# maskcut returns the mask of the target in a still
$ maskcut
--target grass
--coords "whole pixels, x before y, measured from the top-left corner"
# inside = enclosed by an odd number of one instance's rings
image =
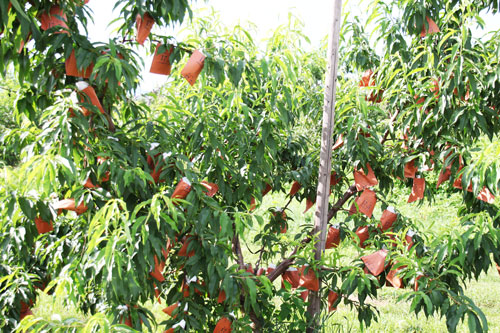
[[[398,297],[410,290],[406,289],[397,290],[393,288],[384,287],[380,290],[378,299],[367,302],[377,307],[380,314],[377,322],[373,322],[369,328],[360,327],[356,312],[341,303],[336,311],[330,316],[324,329],[325,332],[447,332],[445,318],[434,317],[426,318],[422,311],[418,317],[410,311],[410,303],[405,301],[397,302]],[[456,212],[461,200],[461,196],[458,192],[448,196],[438,193],[434,202],[430,203],[426,201],[422,205],[412,204],[406,204],[406,199],[409,193],[407,188],[399,188],[391,193],[391,200],[395,203],[395,207],[404,215],[413,220],[421,231],[430,237],[459,228],[458,218]],[[487,318],[490,332],[500,332],[500,317],[497,312],[500,307],[500,277],[493,267],[487,274],[483,274],[478,281],[471,281],[466,288],[466,293],[485,314]],[[42,294],[34,310],[35,315],[48,319],[63,320],[67,318],[75,317],[85,321],[85,317],[72,307],[67,308],[62,300]],[[294,221],[290,223],[288,230],[290,234],[295,234],[304,223],[313,223],[314,208],[304,214],[305,204],[293,200],[289,207],[288,216]],[[257,212],[261,213],[269,207],[283,206],[286,199],[284,195],[267,195]],[[155,302],[144,305],[153,312],[159,323],[169,318],[161,310],[167,305]],[[244,241],[254,252],[257,248],[252,243],[253,236],[263,227],[256,224]],[[357,254],[353,246],[340,246],[338,249],[345,258],[351,258]],[[255,262],[258,256],[252,254],[243,246],[246,261]],[[469,332],[466,323],[461,323],[458,328],[458,332]],[[380,209],[376,207],[376,218],[380,217]],[[339,219],[345,218],[343,214],[339,214]],[[274,285],[279,286],[279,278]],[[160,328],[155,332],[163,332]]]

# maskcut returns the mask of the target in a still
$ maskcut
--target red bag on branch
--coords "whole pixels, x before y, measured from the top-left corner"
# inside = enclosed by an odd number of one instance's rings
[[[142,46],[149,35],[152,28],[155,22],[153,18],[147,13],[143,13],[145,14],[141,17],[139,13],[136,17],[136,27],[137,31],[136,40]]]
[[[21,40],[20,46],[19,47],[17,51],[18,54],[20,54],[23,50],[26,42],[30,42],[29,41],[31,37],[31,32],[30,32],[27,37],[25,42],[25,40]]]
[[[306,213],[310,208],[312,208],[315,203],[316,202],[314,202],[307,198],[306,201],[306,208],[304,212],[302,213]]]
[[[381,230],[385,231],[391,228],[393,224],[396,220],[397,219],[397,215],[394,209],[394,207],[390,206],[383,212],[380,222],[381,220],[380,226]]]
[[[337,185],[340,181],[341,179],[342,178],[338,176],[335,171],[332,171],[331,175],[330,176],[330,187]]]
[[[154,290],[155,294],[155,298],[156,297],[159,304],[161,304],[161,300],[160,296],[161,294],[159,289],[157,288],[156,284],[153,283]]]
[[[344,143],[343,136],[344,135],[340,134],[332,148],[332,151],[334,151],[341,148],[342,146],[343,148]]]
[[[290,191],[289,196],[292,197],[298,192],[301,187],[301,185],[298,181],[294,181],[294,183],[293,183]]]
[[[338,293],[334,292],[335,291],[330,290],[328,296],[328,306],[329,312],[336,311],[337,309],[334,305],[337,301],[339,296]]]
[[[176,302],[178,303],[173,304],[162,310],[163,312],[173,318],[177,317],[175,316],[177,315],[173,316],[173,313],[176,308],[177,309],[180,304],[180,302]]]
[[[394,269],[394,264],[393,267],[387,275],[386,279],[393,287],[398,289],[404,287],[403,284],[403,280],[402,278],[398,276],[398,272],[404,269],[407,266],[401,266],[396,269]]]
[[[19,319],[20,321],[24,319],[26,317],[30,315],[33,315],[33,313],[30,308],[30,306],[33,306],[33,301],[31,300],[29,301],[30,305],[29,305],[22,301],[20,303],[20,315]]]
[[[177,185],[173,193],[171,198],[174,199],[185,199],[191,190],[191,182],[185,177],[183,177],[179,183]]]
[[[307,289],[312,291],[316,291],[316,293],[319,289],[319,281],[315,273],[312,268],[311,269],[308,265],[304,265],[304,266],[300,268],[299,274],[300,278],[299,282],[299,286]]]
[[[232,322],[226,317],[222,317],[217,323],[215,329],[214,328],[214,333],[229,333],[231,332],[231,328]]]
[[[254,197],[252,197],[250,201],[250,206],[249,210],[251,211],[255,210],[256,206],[256,202]]]
[[[281,210],[281,208],[277,208],[278,211],[281,211],[281,217],[282,221],[277,221],[281,223],[280,228],[280,233],[282,233],[282,234],[287,232],[287,224],[286,219],[287,221],[287,215],[285,210]],[[272,214],[275,218],[277,214],[277,212],[274,212]]]
[[[93,87],[89,85],[89,83],[82,81],[76,83],[76,85],[77,89],[88,97],[90,101],[90,103],[98,108],[102,114],[106,114],[99,100]],[[90,111],[88,110],[84,107],[82,107],[82,111],[85,116],[86,116],[90,115]],[[81,102],[86,102],[85,98],[81,98]]]
[[[154,258],[154,262],[155,264],[154,269],[151,273],[150,271],[150,276],[151,276],[157,280],[157,281],[161,282],[165,281],[165,279],[162,272],[163,272],[165,265],[165,261],[161,261],[159,262],[157,257],[155,254]]]
[[[448,181],[451,175],[451,167],[447,167],[445,170],[440,173],[437,183],[436,188],[440,188],[439,187],[443,182]]]
[[[181,72],[181,74],[188,82],[192,86],[193,86],[202,70],[204,66],[204,62],[205,56],[198,50],[194,50],[191,56]]]
[[[66,15],[60,7],[56,5],[51,8],[48,13],[46,12],[42,13],[40,18],[41,22],[41,29],[45,31],[53,27],[59,26],[65,29],[69,29],[66,23],[67,19]],[[66,31],[58,31],[54,33],[65,33],[70,34]]]
[[[375,85],[375,81],[373,78],[372,80],[373,72],[371,69],[367,69],[362,75],[362,78],[359,84],[359,87],[370,87]]]
[[[341,178],[337,175],[335,171],[333,171],[330,176],[330,186],[329,195],[331,195],[333,186],[337,185],[340,182]]]
[[[189,244],[191,241],[192,236],[188,236],[184,238],[182,247],[181,248],[179,251],[178,256],[185,257],[190,257],[194,256],[195,252],[194,250],[191,250],[188,254],[187,251]]]
[[[152,62],[150,70],[151,73],[159,74],[164,75],[170,75],[171,71],[170,56],[173,51],[173,47],[171,45],[166,51],[162,53],[158,53],[158,49],[163,44],[159,43],[158,43],[156,47],[155,53]]]
[[[423,199],[424,198],[425,184],[425,178],[414,178],[413,180],[413,184],[412,191],[408,200],[408,203]]]
[[[218,304],[223,303],[226,299],[226,294],[224,290],[221,290],[218,296],[217,302]]]
[[[419,287],[419,282],[418,282],[422,277],[423,279],[424,275],[419,275],[415,278],[414,285],[414,290],[417,291],[418,291]]]
[[[91,180],[89,176],[83,186],[85,187],[83,188],[93,189],[100,188],[100,186],[98,185],[94,185]]]
[[[376,276],[380,275],[385,268],[385,261],[387,254],[387,250],[383,249],[368,255],[361,257],[361,259],[364,263],[367,269],[372,275]]]
[[[338,246],[340,242],[340,230],[334,226],[330,226],[329,228],[325,245],[325,249],[330,249]]]
[[[189,287],[191,283],[196,283],[198,279],[195,275],[194,277],[190,278],[186,277],[186,279],[182,281],[182,284],[181,289],[183,293],[183,296],[186,298],[190,296],[190,289]],[[197,294],[202,295],[202,293],[195,285],[194,290]],[[199,284],[203,286],[206,284],[202,281],[202,282]]]
[[[260,267],[257,271],[256,275],[259,276],[261,276],[265,274],[266,272],[266,270],[264,268]]]
[[[495,198],[488,188],[485,186],[479,193],[477,197],[478,199],[486,202],[490,204],[493,204],[495,200]]]
[[[74,49],[68,58],[65,63],[65,68],[67,77],[68,76],[79,77],[87,79],[91,77],[90,76],[93,70],[94,65],[93,64],[89,65],[89,67],[78,70],[76,58]]]
[[[266,183],[266,185],[264,189],[263,189],[261,193],[262,193],[262,197],[263,197],[267,194],[272,190],[272,186],[270,184]]]
[[[276,268],[277,267],[273,264],[269,264],[268,269],[267,267],[266,275],[268,275],[273,272]]]
[[[355,233],[358,237],[360,241],[360,246],[361,248],[365,248],[366,247],[365,242],[369,237],[369,230],[368,226],[361,226],[363,227],[358,227],[358,228]]]
[[[289,267],[282,275],[282,288],[285,288],[284,281],[288,282],[291,285],[292,289],[297,289],[300,283],[300,277],[297,268],[291,267]]]
[[[423,26],[421,32],[420,37],[424,37],[428,34],[432,34],[435,33],[440,32],[440,30],[436,23],[430,18],[427,16],[426,15],[426,20],[428,25],[428,29],[427,30],[425,23]]]
[[[51,220],[50,223],[45,221],[40,217],[36,217],[35,220],[36,227],[39,234],[42,234],[50,232],[53,230],[53,225]]]
[[[33,315],[33,311],[32,313],[31,309],[26,310],[28,311],[20,312],[20,316],[19,319],[20,321],[24,319],[24,318],[28,316]]]
[[[207,181],[202,181],[201,184],[205,187],[207,191],[205,192],[207,196],[212,197],[217,193],[218,189],[219,189],[217,184],[213,183],[205,182]]]
[[[370,165],[368,164],[367,163],[368,174],[366,175],[363,169],[358,170],[360,171],[355,170],[354,173],[354,178],[357,190],[360,191],[366,188],[374,186],[378,184],[378,181]]]
[[[120,324],[123,324],[127,326],[132,328],[133,326],[131,315],[125,315],[125,317],[124,315],[120,321]]]
[[[415,165],[415,160],[412,160],[405,165],[404,173],[404,177],[407,178],[415,178],[415,175],[418,170],[418,169]]]
[[[432,92],[434,92],[435,97],[438,98],[439,98],[439,93],[440,89],[439,84],[440,79],[437,80],[435,79],[431,81],[433,85],[430,90]]]
[[[362,78],[360,82],[359,87],[374,87],[375,85],[375,80],[373,76],[374,72],[370,69],[368,70],[367,70],[363,73]],[[379,103],[382,101],[382,97],[384,90],[381,90],[377,92],[373,91],[371,92],[370,96],[365,97],[365,100],[371,102]]]
[[[457,189],[463,190],[462,183],[462,175],[460,175],[460,176],[456,178],[453,184],[453,187]],[[460,168],[458,171],[459,171],[462,169]]]
[[[65,199],[61,200],[54,204],[54,209],[58,210],[58,214],[62,214],[62,210],[67,210],[74,211],[79,215],[83,214],[84,213],[88,210],[88,207],[82,202],[77,208],[75,204],[75,199],[71,198],[72,199]]]
[[[364,214],[370,218],[371,217],[377,200],[375,192],[369,189],[365,189],[361,195],[361,196],[357,198],[351,207],[349,213],[351,215],[357,213],[358,211]]]

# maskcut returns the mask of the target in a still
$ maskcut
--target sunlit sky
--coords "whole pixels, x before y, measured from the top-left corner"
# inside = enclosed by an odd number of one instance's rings
[[[212,7],[220,14],[221,20],[225,25],[230,27],[240,23],[251,22],[255,24],[257,30],[254,39],[258,41],[268,36],[273,29],[288,21],[288,13],[291,12],[304,22],[304,34],[310,38],[312,44],[318,44],[328,33],[332,18],[332,8],[333,0],[314,0],[310,1],[298,0],[214,0],[206,1],[200,0],[193,3],[193,10],[201,15],[209,10],[203,10]],[[106,42],[111,35],[116,24],[110,28],[108,25],[115,16],[112,11],[115,2],[111,0],[91,0],[88,4],[94,13],[94,23],[89,26],[89,36],[92,42]],[[148,92],[162,85],[168,79],[164,76],[149,73],[149,66],[152,58],[147,56],[139,49],[145,64],[145,69],[142,74],[143,82],[141,86],[141,92]],[[368,5],[369,0],[361,1],[350,0],[342,2],[345,4],[344,12],[361,15]],[[486,23],[486,31],[500,29],[500,20],[494,18],[490,15],[482,15]],[[475,30],[474,34],[478,37],[484,34],[484,31]],[[176,31],[172,32],[175,36]]]

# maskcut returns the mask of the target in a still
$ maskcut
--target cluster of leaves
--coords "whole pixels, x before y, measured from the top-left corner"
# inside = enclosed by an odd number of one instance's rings
[[[213,17],[194,19],[192,34],[176,45],[170,62],[184,63],[191,50],[198,49],[207,55],[204,71],[192,89],[182,78],[177,65],[172,72],[173,80],[148,98],[149,106],[130,97],[139,84],[139,65],[129,43],[114,39],[105,44],[92,44],[77,31],[78,22],[85,25],[90,13],[76,1],[61,1],[60,5],[68,14],[68,33],[56,33],[58,27],[41,32],[36,18],[51,7],[50,1],[11,1],[11,9],[1,2],[3,72],[13,64],[21,87],[16,104],[17,119],[30,119],[30,141],[15,148],[23,162],[18,169],[5,168],[4,183],[0,185],[0,239],[2,244],[0,292],[0,316],[8,330],[17,326],[21,304],[34,300],[36,287],[64,291],[71,302],[93,317],[87,328],[97,330],[128,321],[137,329],[158,325],[153,315],[141,305],[158,296],[171,304],[180,303],[176,316],[161,324],[168,328],[185,319],[187,330],[211,331],[219,318],[234,315],[233,329],[250,330],[250,322],[264,330],[304,331],[311,319],[299,294],[304,289],[276,288],[266,276],[255,273],[266,264],[282,259],[292,246],[297,249],[287,263],[298,265],[309,264],[325,282],[321,293],[326,301],[329,288],[341,295],[337,301],[357,307],[360,321],[368,326],[377,313],[365,300],[376,297],[391,268],[376,277],[365,273],[359,255],[345,267],[337,254],[313,261],[314,245],[307,236],[310,225],[305,224],[296,235],[285,236],[278,233],[290,220],[275,208],[261,216],[251,213],[252,198],[259,203],[266,189],[287,193],[290,183],[297,180],[302,187],[292,199],[315,201],[316,191],[319,117],[323,98],[324,50],[303,51],[304,36],[295,20],[275,31],[262,53],[245,29],[222,30]],[[378,1],[369,21],[378,21],[377,40],[385,43],[384,54],[376,53],[358,20],[343,24],[344,43],[341,68],[348,72],[339,79],[335,133],[336,139],[342,134],[343,146],[334,151],[334,169],[340,181],[333,189],[333,198],[342,198],[350,184],[352,171],[371,165],[379,181],[377,194],[385,209],[394,185],[410,186],[411,180],[398,181],[407,162],[415,160],[421,174],[437,174],[450,164],[453,178],[459,177],[459,155],[463,161],[463,189],[472,181],[473,195],[464,191],[464,213],[486,212],[468,220],[471,227],[464,233],[432,239],[418,234],[410,251],[402,240],[413,223],[400,216],[390,232],[382,233],[376,226],[378,222],[358,214],[337,217],[343,241],[357,244],[354,232],[360,226],[370,226],[369,247],[358,254],[385,247],[389,249],[388,260],[399,268],[405,285],[412,286],[420,275],[419,289],[406,295],[416,312],[445,314],[450,332],[468,314],[470,331],[488,329],[481,311],[463,294],[462,283],[476,277],[490,266],[492,252],[498,261],[497,208],[474,199],[484,185],[496,193],[499,181],[485,170],[497,169],[492,162],[475,174],[475,156],[469,149],[483,136],[493,138],[499,128],[498,109],[498,38],[481,41],[472,39],[469,27],[481,9],[497,9],[495,2],[480,1],[461,6],[457,1]],[[181,23],[190,11],[186,1],[119,1],[116,5],[124,22],[119,30],[121,37],[132,36],[136,16],[148,12],[160,26]],[[73,50],[80,68],[95,64],[89,80],[103,104],[104,115],[89,103],[78,103],[73,87],[77,79],[64,74],[64,63]],[[248,240],[249,230],[262,230],[252,239],[261,256],[250,272],[242,255],[240,239]],[[54,211],[54,203],[63,198],[71,198],[89,208],[80,215]],[[182,201],[170,199],[182,176],[191,182],[192,190]],[[443,33],[419,37],[426,15],[437,22]],[[34,221],[38,216],[53,223],[54,231],[39,236]],[[373,85],[359,89],[360,73],[373,68]],[[219,185],[214,198],[205,195],[202,180]],[[431,199],[438,190],[428,185],[425,196]],[[54,323],[31,321],[32,327],[47,327]],[[149,275],[160,266],[164,280]],[[33,40],[18,54],[19,46],[31,36]],[[91,110],[92,117],[83,116],[82,106]],[[159,36],[165,45],[173,38]],[[216,302],[222,290],[226,301]],[[151,41],[149,49],[153,51],[157,41]],[[182,249],[193,256],[180,255]],[[403,11],[392,11],[398,5]]]

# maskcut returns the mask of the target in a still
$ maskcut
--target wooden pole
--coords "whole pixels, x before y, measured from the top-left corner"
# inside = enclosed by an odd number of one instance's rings
[[[336,99],[336,91],[339,49],[340,24],[342,4],[342,0],[334,0],[333,9],[333,19],[329,37],[328,60],[328,64],[324,100],[321,150],[320,155],[319,178],[317,193],[315,219],[315,223],[313,231],[314,238],[313,239],[316,243],[315,260],[320,260],[325,249],[328,221],[329,197],[331,166],[333,133],[334,123],[334,110]],[[309,303],[308,312],[314,319],[313,324],[308,328],[307,332],[315,332],[319,327],[319,316],[321,309],[321,295],[317,292],[311,292],[309,295]]]

